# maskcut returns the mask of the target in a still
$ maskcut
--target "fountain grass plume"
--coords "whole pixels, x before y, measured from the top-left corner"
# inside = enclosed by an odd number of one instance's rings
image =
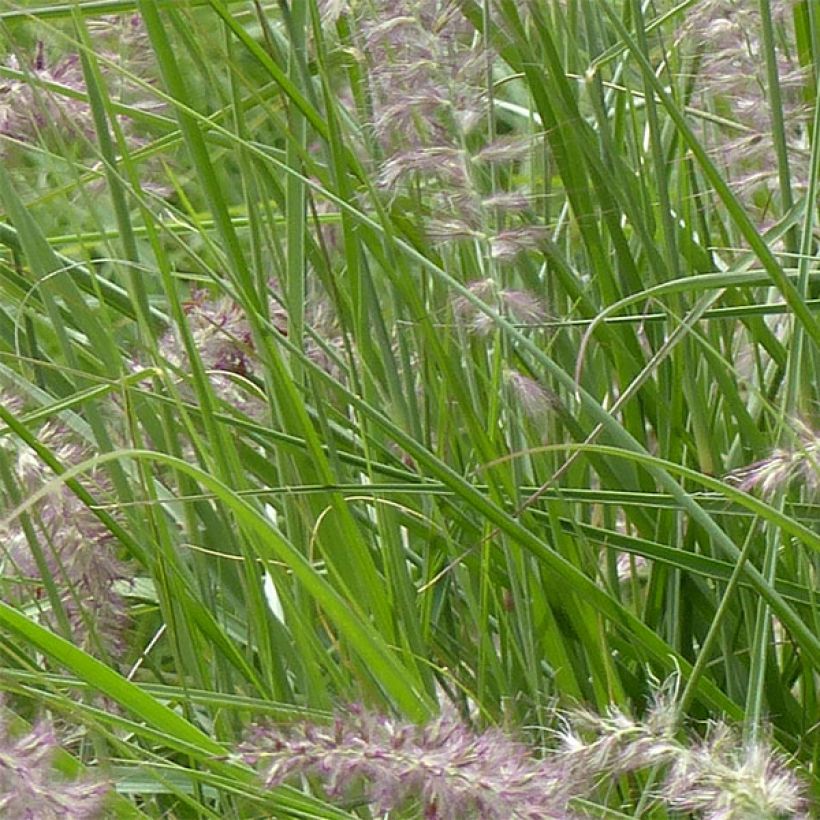
[[[109,789],[108,783],[90,777],[72,781],[64,780],[53,769],[52,760],[58,748],[57,736],[48,722],[39,722],[28,732],[19,736],[11,736],[0,719],[0,815],[6,820],[92,820],[103,817],[104,806]]]

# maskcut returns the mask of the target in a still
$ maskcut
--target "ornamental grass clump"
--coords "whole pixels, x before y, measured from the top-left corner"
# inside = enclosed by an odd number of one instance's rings
[[[512,0],[351,0],[70,2],[16,1],[0,11],[0,383],[16,387],[0,435],[0,683],[24,718],[31,701],[76,720],[57,758],[61,770],[94,764],[116,779],[111,816],[248,818],[617,817],[689,820],[811,815],[807,799],[820,786],[818,535],[818,209],[820,176],[818,0],[516,2]],[[679,703],[651,703],[652,682],[678,671],[687,685]],[[461,711],[437,718],[445,694]],[[333,718],[333,704],[367,703]]]

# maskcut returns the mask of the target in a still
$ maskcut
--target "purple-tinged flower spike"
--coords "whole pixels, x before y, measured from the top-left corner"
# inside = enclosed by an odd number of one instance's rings
[[[535,380],[513,369],[507,369],[504,373],[504,380],[508,387],[513,401],[525,415],[536,421],[543,418],[546,414],[556,406],[556,398],[554,394]]]
[[[678,723],[677,711],[674,703],[667,697],[659,696],[643,721],[636,720],[620,709],[612,705],[603,716],[585,709],[575,710],[565,718],[564,727],[559,733],[561,744],[559,754],[577,776],[590,782],[603,775],[616,776],[638,769],[665,764],[678,755],[682,747],[675,739]]]
[[[399,0],[371,4],[357,27],[362,34],[360,48],[368,63],[375,111],[374,130],[388,153],[412,146],[439,144],[458,145],[462,137],[478,122],[482,114],[483,82],[487,56],[483,49],[476,46],[473,29],[455,3],[441,4],[420,0]]]
[[[785,817],[810,819],[802,783],[788,767],[786,759],[763,743],[744,745],[729,727],[719,724],[702,744],[677,756],[664,784],[663,797],[670,807],[678,811],[693,813],[708,820],[774,820]]]
[[[59,127],[63,136],[92,138],[95,128],[90,104],[76,95],[86,93],[86,86],[79,54],[73,53],[49,61],[41,41],[33,57],[28,60],[13,54],[6,58],[6,66],[22,75],[20,79],[0,80],[0,137],[6,136],[22,142],[32,142],[41,134]],[[148,100],[145,90],[145,82],[152,82],[155,63],[141,19],[137,14],[121,17],[107,17],[90,22],[89,28],[95,39],[95,51],[101,58],[100,69],[109,86],[109,91],[117,102],[146,110],[161,109],[164,104]],[[131,119],[123,116],[119,119],[131,142],[139,144]]]
[[[73,642],[93,654],[101,648],[115,658],[121,657],[126,650],[124,637],[129,623],[126,602],[118,590],[119,583],[131,577],[130,568],[116,556],[117,543],[108,530],[78,497],[62,483],[54,482],[54,474],[27,445],[7,438],[2,444],[11,451],[18,486],[23,495],[31,495],[53,482],[53,489],[39,499],[27,511],[43,562],[57,589]],[[55,629],[59,621],[43,594],[41,563],[18,516],[5,529],[0,556],[3,577],[11,584],[14,597],[22,603],[35,603],[40,607],[43,622]],[[47,421],[38,432],[38,438],[64,466],[76,465],[90,457],[92,451],[59,422]],[[110,482],[101,472],[95,471],[81,480],[96,496],[102,498],[111,494]],[[5,393],[0,398],[4,405],[20,412],[22,401]],[[12,498],[3,499],[5,506],[11,506]]]
[[[323,779],[329,798],[342,797],[360,784],[374,812],[380,814],[420,804],[420,815],[431,820],[457,820],[468,816],[488,820],[540,819],[569,820],[577,816],[566,807],[572,785],[566,769],[554,761],[534,760],[524,747],[494,728],[478,735],[453,716],[442,717],[423,727],[353,708],[327,727],[305,722],[286,731],[257,726],[240,749],[240,758],[250,765],[260,766],[266,787],[274,787],[295,776],[310,775]]]
[[[704,110],[712,110],[716,99],[728,109],[736,125],[734,129],[723,128],[714,133],[712,149],[720,155],[730,182],[749,205],[756,205],[754,194],[759,191],[776,195],[778,186],[769,102],[761,18],[758,4],[749,0],[705,0],[688,13],[678,35],[683,44],[690,42],[692,51],[700,56],[695,88],[695,101],[700,100]],[[790,3],[772,3],[772,13],[785,24],[779,25],[776,57],[789,153],[790,174],[793,189],[805,188],[809,169],[808,114],[800,89],[806,83],[805,75],[793,57],[798,51],[790,42],[791,28],[785,19]]]
[[[530,137],[501,137],[484,146],[474,157],[475,161],[493,164],[503,163],[524,158],[530,154],[536,144],[536,140]]]
[[[108,15],[98,18],[88,19],[88,28],[93,37],[97,53],[116,63],[122,60],[128,61],[124,67],[134,75],[138,70],[156,66],[149,37],[140,14],[132,13],[118,15]]]
[[[785,490],[794,484],[800,484],[812,496],[820,490],[820,434],[802,425],[796,443],[793,448],[777,448],[766,458],[746,467],[734,471],[728,476],[733,483],[744,491],[759,490],[763,496],[770,497],[780,490]]]
[[[458,149],[444,146],[428,147],[396,154],[385,163],[379,176],[379,185],[393,190],[402,179],[411,174],[420,174],[432,176],[447,184],[463,187],[467,184],[467,174],[463,152]]]
[[[216,396],[252,417],[262,417],[266,411],[266,404],[261,397],[240,386],[241,380],[259,376],[258,358],[254,346],[250,322],[243,307],[229,296],[212,297],[206,289],[195,289],[184,306],[189,329]],[[309,359],[336,378],[344,378],[328,349],[334,353],[341,349],[342,345],[332,311],[325,299],[310,297],[306,306],[306,319],[314,335],[305,339],[305,353]],[[161,338],[160,349],[170,365],[184,373],[189,371],[188,357],[178,333],[172,328]],[[278,282],[271,280],[268,304],[268,320],[280,334],[288,335],[288,317],[278,293]],[[323,345],[318,343],[317,338],[321,338]]]
[[[59,746],[53,729],[46,723],[37,724],[28,734],[15,738],[10,738],[0,722],[0,816],[7,820],[94,820],[103,816],[104,803],[110,788],[106,783],[89,778],[75,781],[64,781],[52,770],[51,761]]]
[[[538,325],[546,321],[547,313],[543,300],[527,290],[500,288],[492,278],[472,281],[467,287],[470,292],[508,318],[512,322],[522,325]],[[469,330],[480,335],[485,335],[491,332],[495,326],[494,321],[463,296],[459,296],[453,299],[452,305],[455,319]]]
[[[489,211],[496,210],[507,213],[523,212],[532,208],[532,198],[525,193],[520,191],[507,191],[497,193],[483,199],[482,206],[485,210]]]
[[[41,41],[30,64],[22,67],[15,55],[6,59],[6,67],[23,73],[24,79],[0,80],[0,135],[8,136],[21,141],[29,141],[47,126],[65,125],[77,132],[88,134],[93,131],[91,111],[87,103],[37,85],[37,81],[65,87],[68,91],[84,91],[85,85],[78,55],[70,55],[49,64]]]
[[[503,231],[490,238],[490,250],[492,258],[499,260],[509,260],[526,251],[533,251],[542,249],[549,235],[549,231],[546,226],[538,225],[527,225]]]

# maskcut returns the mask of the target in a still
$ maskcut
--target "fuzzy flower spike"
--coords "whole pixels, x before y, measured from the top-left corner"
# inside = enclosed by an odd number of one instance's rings
[[[809,495],[816,495],[820,489],[820,434],[805,425],[801,425],[793,446],[777,448],[766,458],[731,473],[729,477],[739,488],[747,492],[757,488],[764,497],[772,497],[777,491],[787,489],[791,486],[798,485],[804,488]]]
[[[240,756],[247,764],[260,766],[266,787],[274,787],[298,775],[314,775],[323,779],[329,796],[339,798],[358,793],[354,789],[361,788],[375,815],[421,804],[422,816],[431,820],[455,820],[472,817],[488,820],[532,820],[550,818],[564,820],[576,816],[565,811],[568,782],[566,770],[556,761],[545,763],[530,756],[525,748],[494,728],[478,735],[453,716],[444,716],[423,727],[352,707],[328,727],[305,722],[284,732],[272,727],[255,727],[240,750]]]
[[[485,820],[562,820],[605,815],[613,797],[613,782],[653,770],[653,788],[640,801],[706,820],[809,820],[804,786],[785,758],[765,740],[745,745],[732,728],[723,723],[712,724],[704,739],[688,737],[682,728],[673,691],[662,690],[640,719],[613,705],[602,714],[581,708],[563,715],[557,746],[540,756],[494,727],[477,733],[451,711],[421,726],[353,706],[328,725],[305,721],[285,729],[268,726],[254,726],[239,750],[240,760],[259,769],[266,788],[274,788],[294,778],[320,779],[330,800],[367,802],[375,816],[406,811],[411,816],[439,820],[478,818]],[[599,806],[603,811],[590,814],[583,809]],[[644,774],[635,782],[647,783]]]
[[[117,582],[130,577],[130,568],[117,557],[117,543],[109,531],[73,492],[63,484],[54,482],[55,475],[30,447],[8,436],[3,442],[14,471],[19,494],[31,495],[53,483],[53,488],[35,502],[28,512],[33,527],[27,531],[19,517],[9,522],[5,529],[0,554],[0,571],[15,600],[22,604],[34,604],[41,612],[41,620],[54,629],[60,621],[46,603],[42,587],[44,570],[48,572],[57,590],[73,642],[90,652],[101,648],[112,657],[121,657],[125,650],[124,637],[128,624],[126,603],[117,588]],[[38,430],[38,439],[65,465],[76,465],[90,457],[92,450],[58,420],[49,420]],[[95,496],[104,497],[111,492],[110,482],[102,472],[94,472],[84,480]],[[2,394],[0,402],[18,414],[22,412],[22,402],[15,396]],[[7,508],[13,504],[9,495],[2,499]]]
[[[59,746],[51,725],[40,722],[26,734],[11,738],[0,719],[0,816],[6,820],[94,820],[102,817],[103,806],[109,789],[107,784],[91,779],[70,782],[58,778],[52,768],[51,761]]]

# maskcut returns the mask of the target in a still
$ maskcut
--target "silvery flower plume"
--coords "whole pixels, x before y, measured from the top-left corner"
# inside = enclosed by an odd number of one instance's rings
[[[546,305],[539,296],[523,288],[502,288],[491,278],[473,280],[466,286],[469,292],[516,324],[536,326],[544,322],[547,317]],[[487,335],[495,329],[495,322],[466,297],[460,295],[452,299],[452,307],[455,320],[469,331],[481,335]]]
[[[531,137],[505,136],[492,138],[485,146],[467,150],[478,127],[488,116],[486,85],[494,56],[466,18],[458,3],[429,0],[403,0],[394,3],[380,2],[366,6],[359,25],[361,33],[359,49],[368,68],[374,117],[372,130],[384,154],[378,177],[379,186],[394,198],[401,192],[418,199],[427,237],[435,245],[478,239],[483,242],[488,256],[500,262],[512,260],[523,252],[541,249],[546,229],[520,221],[520,215],[529,208],[529,198],[517,190],[488,190],[491,168],[504,164],[506,178],[526,177],[524,164],[531,155],[536,141]]]
[[[276,787],[292,778],[310,775],[321,779],[330,799],[362,793],[376,815],[417,806],[421,816],[433,820],[454,820],[471,817],[487,820],[546,819],[567,820],[577,816],[566,807],[571,785],[567,770],[557,761],[540,761],[531,756],[526,748],[495,728],[476,733],[455,716],[445,715],[422,727],[354,707],[339,716],[328,726],[305,722],[285,729],[256,726],[238,751],[243,762],[260,768],[266,787]]]
[[[682,730],[679,713],[669,686],[658,693],[642,719],[634,718],[622,709],[613,706],[603,714],[583,709],[572,711],[565,716],[557,753],[568,767],[579,791],[592,798],[596,792],[605,793],[613,780],[631,772],[651,769],[657,773],[661,785],[652,792],[653,801],[676,811],[692,813],[686,816],[715,820],[808,820],[804,783],[788,766],[786,758],[764,740],[745,745],[733,729],[721,721],[713,724],[705,740],[688,738]]]
[[[51,470],[29,446],[8,436],[3,442],[13,470],[19,496],[29,496],[52,485],[26,512],[32,527],[27,531],[19,515],[6,525],[0,556],[4,579],[10,584],[14,597],[22,604],[31,604],[39,609],[42,621],[52,628],[59,628],[60,618],[48,604],[43,588],[43,572],[47,572],[55,585],[72,640],[79,646],[93,653],[101,650],[116,658],[125,652],[124,638],[129,621],[125,601],[118,589],[119,583],[131,577],[130,568],[117,557],[117,542],[105,526],[72,491],[59,481]],[[64,466],[76,465],[89,458],[93,451],[59,421],[49,419],[37,432],[38,438]],[[111,495],[110,481],[101,471],[95,470],[80,479],[98,499]],[[24,403],[18,398],[5,393],[0,399],[6,407],[20,413]],[[8,510],[17,504],[7,491],[2,501]]]
[[[446,144],[454,146],[453,137],[470,131],[482,116],[482,80],[486,65],[486,53],[474,45],[472,29],[456,3],[438,3],[427,0],[401,0],[394,2],[379,1],[368,6],[359,23],[361,34],[361,52],[368,64],[375,112],[374,130],[388,152],[404,148]]]
[[[695,101],[706,110],[712,110],[716,101],[729,111],[729,119],[735,122],[735,128],[712,129],[711,149],[726,170],[730,182],[747,205],[755,205],[757,193],[776,194],[778,187],[778,172],[772,130],[772,122],[760,8],[754,0],[708,0],[694,6],[679,29],[679,40],[700,56],[695,86]],[[808,112],[800,95],[805,76],[795,58],[796,52],[788,20],[789,4],[776,2],[771,7],[779,35],[775,46],[778,78],[781,92],[792,185],[797,188],[805,187],[809,171]]]
[[[765,497],[771,497],[779,491],[784,491],[793,486],[804,488],[809,495],[816,495],[820,487],[820,435],[806,425],[799,424],[794,443],[790,446],[774,449],[769,456],[752,464],[734,471],[729,475],[729,479],[742,490],[747,491],[757,490]]]
[[[213,296],[206,288],[193,289],[184,305],[188,328],[216,395],[226,403],[253,417],[262,417],[266,411],[266,404],[258,393],[250,392],[241,380],[262,378],[250,323],[244,307],[230,295]],[[342,347],[333,311],[321,296],[312,294],[308,299],[305,318],[313,333],[305,339],[305,353],[310,360],[336,378],[343,378],[333,354]],[[168,362],[175,370],[185,373],[190,371],[187,353],[177,329],[169,329],[160,340],[160,349]],[[279,333],[286,337],[288,330],[288,316],[280,295],[278,282],[273,278],[269,283],[268,320]]]
[[[359,49],[368,70],[373,110],[372,130],[385,156],[378,178],[380,186],[392,194],[409,186],[421,186],[440,223],[473,223],[480,197],[472,178],[470,160],[463,147],[465,138],[481,119],[485,110],[483,85],[487,64],[487,55],[457,4],[432,2],[428,0],[402,0],[392,3],[381,1],[364,7],[358,27],[361,33]]]
[[[565,715],[563,728],[558,733],[560,744],[558,752],[578,779],[592,782],[600,777],[618,776],[631,771],[666,764],[680,752],[681,746],[677,740],[678,716],[674,701],[662,692],[656,698],[643,720],[636,719],[618,706],[610,706],[603,715],[581,707]]]
[[[86,102],[41,86],[41,82],[63,87],[68,91],[83,92],[85,87],[79,56],[72,54],[52,61],[47,57],[43,43],[37,44],[35,53],[28,63],[22,63],[16,55],[6,57],[6,67],[22,73],[22,79],[0,79],[0,136],[8,136],[20,141],[31,141],[44,129],[50,126],[64,125],[76,133],[91,133],[93,129],[91,110]]]
[[[97,18],[90,18],[87,22],[88,29],[93,38],[96,52],[107,59],[111,63],[120,63],[130,74],[142,74],[156,67],[149,38],[141,16],[135,13],[128,13],[119,15],[107,15]]]
[[[512,368],[506,368],[503,373],[503,379],[509,390],[512,402],[521,409],[524,415],[536,421],[542,419],[548,412],[556,407],[557,397],[550,391],[536,380]]]
[[[109,788],[106,783],[89,778],[73,781],[64,780],[52,768],[51,761],[58,748],[56,736],[51,726],[43,722],[36,725],[26,734],[12,738],[0,720],[0,816],[7,820],[92,820],[103,817],[104,805]]]
[[[775,751],[766,742],[743,743],[734,731],[723,724],[717,724],[705,740],[676,756],[665,781],[662,794],[666,803],[674,810],[692,813],[707,820],[776,820],[786,818],[809,820],[808,808],[803,785],[788,765],[785,757]]]
[[[80,55],[75,52],[51,56],[41,40],[32,55],[12,53],[5,57],[5,66],[20,73],[20,78],[0,80],[0,136],[8,136],[20,142],[31,143],[44,133],[53,133],[57,128],[62,138],[92,137],[95,130],[91,106],[84,98],[86,87]],[[155,109],[162,106],[147,99],[144,82],[152,82],[151,72],[155,69],[153,58],[139,15],[124,17],[110,17],[90,21],[89,29],[94,39],[95,53],[102,58],[99,67],[111,95],[117,102],[142,109]],[[131,143],[140,143],[130,118],[122,116],[120,121]]]

